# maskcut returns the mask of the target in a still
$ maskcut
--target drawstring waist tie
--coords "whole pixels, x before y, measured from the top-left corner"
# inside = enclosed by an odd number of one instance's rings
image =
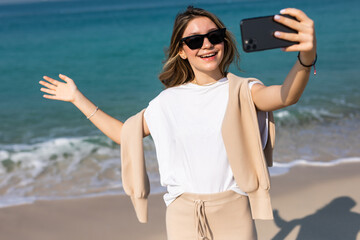
[[[213,238],[210,225],[206,215],[206,208],[209,208],[213,206],[221,205],[234,200],[243,196],[238,194],[231,190],[230,190],[219,193],[209,194],[202,194],[184,193],[180,196],[188,205],[192,205],[194,208],[195,221],[195,225],[196,233],[198,240],[213,240]]]
[[[213,240],[207,236],[210,236],[210,232],[208,235],[209,229],[208,222],[206,218],[205,207],[204,201],[200,200],[195,200],[195,221],[197,233],[198,237],[202,240]]]

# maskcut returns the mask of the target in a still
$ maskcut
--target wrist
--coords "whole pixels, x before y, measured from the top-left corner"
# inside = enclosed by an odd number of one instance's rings
[[[312,51],[310,52],[299,52],[298,57],[300,63],[304,66],[312,66],[316,61],[317,54],[316,51]]]
[[[74,93],[73,99],[69,101],[75,105],[80,102],[83,95],[77,88]]]
[[[300,54],[301,56],[301,52],[299,52],[297,57],[299,62],[302,67],[309,68],[314,67],[314,75],[316,75],[316,69],[315,65],[317,60],[317,54],[315,51],[315,56],[310,64],[304,63],[303,60],[302,61]]]

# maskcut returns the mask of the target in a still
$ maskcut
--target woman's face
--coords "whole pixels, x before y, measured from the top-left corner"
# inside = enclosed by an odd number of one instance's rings
[[[224,42],[217,44],[212,44],[205,36],[203,44],[201,48],[192,50],[184,42],[181,49],[179,52],[180,57],[188,60],[196,76],[200,75],[205,74],[214,78],[221,78],[222,76],[219,66],[223,58],[224,52]],[[218,29],[218,28],[213,21],[206,17],[198,17],[191,20],[185,30],[182,38],[198,34],[206,34],[211,31]]]

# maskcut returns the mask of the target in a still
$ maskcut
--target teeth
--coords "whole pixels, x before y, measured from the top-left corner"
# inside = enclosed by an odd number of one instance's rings
[[[205,58],[215,56],[215,53],[210,54],[201,56],[201,58]]]

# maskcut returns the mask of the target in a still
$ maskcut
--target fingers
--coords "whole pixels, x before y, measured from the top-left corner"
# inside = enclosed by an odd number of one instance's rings
[[[49,89],[55,90],[57,86],[46,82],[44,81],[39,81],[39,85],[40,84],[48,88]]]
[[[311,44],[294,44],[296,45],[292,45],[283,49],[283,51],[288,52],[299,51],[299,52],[303,51],[304,52],[309,52],[312,48],[313,50],[313,45]]]
[[[274,21],[278,22],[284,25],[297,31],[297,33],[288,33],[276,31],[273,35],[277,38],[298,43],[293,45],[289,47],[282,49],[287,52],[290,51],[316,51],[316,41],[314,25],[313,21],[303,12],[301,10],[293,8],[287,8],[282,10],[281,9],[281,14],[287,14],[296,18],[298,21],[294,20],[284,16],[278,15],[274,15]]]
[[[53,79],[47,76],[43,76],[43,79],[47,81],[56,86],[59,84],[59,81]]]
[[[54,90],[49,89],[45,88],[41,88],[40,91],[50,94],[55,95],[56,91]]]
[[[287,14],[292,16],[296,18],[298,21],[303,22],[310,22],[311,20],[304,12],[298,9],[292,8],[285,8],[280,11],[281,14]]]
[[[280,39],[282,39],[295,42],[299,42],[300,40],[300,38],[298,34],[294,33],[288,33],[276,31],[274,34],[274,36]]]
[[[58,99],[55,95],[57,86],[61,84],[62,83],[58,81],[51,78],[47,76],[43,76],[43,79],[49,82],[41,81],[43,80],[39,81],[39,85],[40,84],[47,88],[42,88],[39,90],[45,93],[52,94],[50,95],[44,94],[43,97],[49,99],[58,100]]]
[[[274,21],[278,22],[286,26],[298,31],[303,31],[307,29],[313,29],[314,27],[314,23],[305,13],[298,9],[291,8],[287,8],[280,11],[281,14],[287,14],[296,18],[298,21],[289,18],[284,16],[279,15],[275,15],[274,17]]]
[[[44,79],[52,84],[56,86],[59,85],[60,82],[47,76],[44,76],[43,79]],[[67,83],[72,82],[74,81],[70,78],[62,74],[59,74],[59,77]]]
[[[41,91],[45,93],[47,93],[42,96],[45,98],[64,101],[70,102],[74,101],[76,93],[77,88],[73,80],[64,75],[60,74],[59,73],[59,77],[63,80],[56,80],[51,78],[47,76],[43,76],[44,81],[39,81],[39,82],[43,87],[39,90]]]
[[[63,80],[68,83],[69,82],[74,81],[72,79],[62,74],[59,74],[59,77]]]
[[[284,25],[297,31],[299,31],[301,27],[301,23],[300,22],[290,18],[283,16],[279,15],[275,15],[273,20]]]
[[[51,95],[43,95],[44,98],[55,100],[57,100],[59,99],[55,96]]]
[[[276,37],[280,39],[281,39],[294,42],[299,44],[295,44],[290,47],[286,48],[287,51],[309,51],[315,47],[315,42],[312,34],[307,34],[301,33],[301,32],[297,34],[295,33],[275,32],[274,35]]]
[[[288,52],[297,51],[301,51],[299,50],[298,50],[300,45],[298,44],[294,44],[296,45],[292,45],[288,47],[282,49],[283,51]]]

